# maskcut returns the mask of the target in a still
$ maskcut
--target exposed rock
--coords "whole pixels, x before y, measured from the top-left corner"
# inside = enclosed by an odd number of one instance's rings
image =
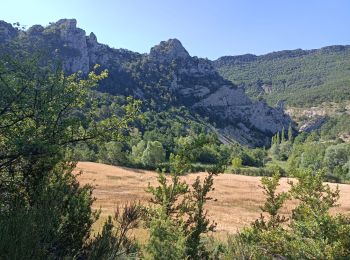
[[[9,41],[18,35],[18,30],[14,28],[11,24],[4,21],[0,20],[0,43],[4,42]]]
[[[89,55],[89,60],[90,64],[104,64],[108,63],[109,60],[111,55],[109,51],[109,47],[106,45],[100,44],[98,43],[96,35],[94,33],[90,33],[90,35],[86,38]]]
[[[59,29],[60,35],[61,40],[62,40],[65,47],[68,47],[73,49],[78,50],[78,55],[75,55],[66,57],[64,65],[65,65],[65,69],[72,72],[81,71],[84,73],[88,73],[90,67],[89,64],[89,59],[86,39],[86,35],[85,31],[81,29],[76,27],[77,23],[76,19],[62,19],[58,21],[58,22],[50,26],[55,26]]]
[[[318,129],[327,121],[327,118],[325,116],[321,116],[319,117],[313,118],[313,119],[309,121],[302,125],[299,129],[300,132],[306,132],[308,133]]]
[[[180,41],[176,39],[170,39],[167,41],[162,41],[160,44],[153,47],[150,52],[150,58],[153,59],[160,61],[170,61],[174,59],[182,58],[185,59],[190,57],[189,53],[187,51],[182,45]]]
[[[292,122],[288,115],[284,114],[283,110],[269,107],[265,102],[253,102],[249,99],[241,88],[231,89],[226,86],[220,87],[220,89],[203,100],[194,105],[195,108],[200,108],[210,114],[216,116],[216,120],[225,122],[230,126],[224,126],[222,132],[227,135],[233,136],[242,143],[249,144],[258,142],[261,145],[269,141],[263,138],[260,140],[253,140],[252,135],[254,129],[266,134],[272,134],[278,132],[284,127],[286,128]]]
[[[271,85],[263,84],[261,87],[265,93],[272,93],[272,86]]]
[[[203,97],[210,93],[210,89],[204,86],[196,85],[191,88],[184,88],[179,91],[180,94],[186,97],[192,96],[199,97]]]
[[[97,38],[95,34],[92,32],[91,31],[90,35],[89,35],[87,40],[91,43],[90,44],[94,46],[98,44]]]
[[[219,134],[226,137],[227,136],[233,138],[236,142],[244,145],[253,146],[257,144],[257,142],[253,136],[252,137],[252,132],[250,129],[246,128],[244,124],[243,124],[235,126],[231,125],[218,129]],[[261,143],[265,143],[267,140],[266,136],[264,141],[264,137],[262,137],[262,138]]]
[[[223,85],[225,86],[222,86],[216,91],[209,96],[194,105],[194,107],[226,107],[228,108],[234,106],[248,106],[252,104],[251,100],[247,97],[242,88],[236,88],[232,86],[228,85]]]

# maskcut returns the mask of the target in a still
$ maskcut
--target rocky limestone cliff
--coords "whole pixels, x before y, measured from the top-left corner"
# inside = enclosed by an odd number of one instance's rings
[[[100,90],[113,94],[124,95],[132,95],[142,99],[147,103],[152,100],[162,109],[172,106],[186,106],[197,112],[209,117],[217,126],[216,132],[227,137],[249,145],[266,145],[269,141],[271,135],[290,125],[291,119],[284,113],[283,109],[270,107],[264,102],[254,102],[249,99],[242,88],[237,87],[220,75],[209,60],[191,56],[178,39],[171,39],[151,48],[150,54],[141,54],[122,49],[114,49],[104,44],[99,43],[95,34],[91,33],[88,37],[83,29],[77,28],[77,21],[73,19],[63,19],[46,27],[36,25],[22,32],[21,40],[30,44],[38,39],[41,43],[40,48],[44,48],[47,44],[47,49],[52,52],[53,57],[62,59],[66,72],[72,72],[81,71],[86,74],[96,63],[109,70],[109,78],[101,83]],[[15,29],[2,21],[0,28],[7,28],[0,36],[9,41],[17,36]],[[34,44],[30,48],[35,48]]]
[[[149,56],[153,60],[162,62],[163,61],[172,61],[172,60],[180,58],[185,59],[190,58],[190,56],[186,49],[184,48],[179,40],[175,39],[170,39],[167,41],[163,41],[158,45],[151,48]]]
[[[62,19],[57,22],[47,27],[46,31],[52,30],[59,33],[59,38],[61,43],[64,47],[68,47],[77,51],[77,55],[66,55],[64,62],[64,66],[65,70],[72,72],[78,71],[82,71],[84,73],[88,73],[90,67],[88,51],[85,31],[77,27],[77,21],[74,19]],[[29,31],[30,33],[32,28],[30,28]]]
[[[1,43],[12,40],[14,38],[18,35],[18,30],[15,28],[9,23],[0,20],[0,43]]]

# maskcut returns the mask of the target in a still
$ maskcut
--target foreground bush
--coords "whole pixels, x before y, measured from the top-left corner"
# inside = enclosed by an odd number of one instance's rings
[[[207,212],[204,207],[207,201],[212,200],[209,194],[213,189],[213,181],[215,175],[223,169],[218,165],[208,170],[208,173],[202,182],[198,176],[191,186],[181,180],[181,175],[185,174],[190,169],[193,152],[197,147],[201,147],[207,140],[200,138],[194,139],[192,143],[187,144],[177,155],[170,155],[170,173],[168,179],[162,171],[158,176],[158,187],[149,186],[148,192],[152,194],[151,202],[155,205],[147,208],[146,224],[148,225],[150,233],[150,240],[147,246],[147,252],[151,257],[151,259],[208,259],[210,253],[203,242],[203,235],[210,231],[214,231],[216,224],[211,222],[207,216]]]
[[[40,67],[37,60],[14,61],[1,57],[0,62],[0,224],[0,259],[51,259],[80,258],[86,250],[86,244],[90,236],[91,226],[99,215],[90,208],[93,202],[92,186],[80,186],[73,171],[75,163],[67,161],[67,151],[72,145],[89,141],[104,142],[120,139],[137,112],[139,104],[131,101],[123,107],[123,115],[116,115],[97,121],[97,104],[89,102],[89,96],[94,86],[107,75],[107,71],[103,71],[99,74],[92,72],[84,79],[78,74],[67,76],[54,64],[50,64],[46,67]]]
[[[242,255],[242,259],[271,259],[275,258],[280,259],[349,259],[350,255],[350,239],[349,235],[350,229],[350,218],[340,214],[334,216],[330,215],[329,210],[337,205],[337,201],[339,198],[339,189],[331,190],[328,184],[323,184],[323,178],[324,174],[321,172],[313,173],[310,171],[303,171],[298,173],[297,182],[290,182],[290,189],[288,192],[278,193],[276,191],[278,186],[279,176],[277,175],[270,179],[266,177],[262,179],[262,186],[267,197],[265,204],[261,208],[263,212],[260,218],[253,223],[250,227],[245,229],[238,235],[232,237],[227,247],[226,257]],[[289,216],[284,216],[279,213],[284,203],[288,199],[293,199],[298,201],[298,205],[294,208]]]
[[[109,216],[102,229],[102,232],[97,234],[87,247],[86,254],[85,256],[89,259],[116,259],[135,258],[140,256],[140,250],[134,238],[130,238],[129,232],[133,229],[137,228],[143,212],[139,204],[127,204],[123,207],[118,207],[113,218]]]

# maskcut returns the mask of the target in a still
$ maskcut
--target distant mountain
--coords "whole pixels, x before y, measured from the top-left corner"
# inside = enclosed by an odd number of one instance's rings
[[[289,116],[284,113],[282,104],[277,107],[270,107],[263,101],[253,102],[245,93],[243,88],[238,87],[230,81],[221,76],[214,67],[212,61],[196,57],[191,57],[178,39],[172,39],[162,42],[151,49],[149,54],[141,54],[123,49],[115,49],[98,42],[96,37],[92,32],[88,37],[83,29],[77,28],[75,19],[63,19],[46,27],[38,25],[33,26],[27,30],[20,30],[5,22],[0,22],[0,53],[17,55],[22,52],[31,53],[40,52],[46,54],[48,59],[61,60],[66,73],[81,71],[85,74],[96,64],[100,64],[102,69],[108,68],[110,77],[101,83],[99,90],[115,95],[131,95],[144,101],[145,107],[160,111],[165,110],[173,106],[184,106],[196,113],[208,118],[210,123],[216,127],[215,131],[224,137],[254,146],[268,144],[272,135],[283,128],[287,129],[292,122]]]
[[[218,59],[213,62],[214,66],[224,78],[228,79],[235,84],[245,88],[249,96],[255,98],[263,97],[267,99],[270,104],[274,104],[279,100],[284,100],[290,105],[302,106],[307,107],[319,104],[325,101],[339,101],[350,100],[350,45],[341,46],[337,45],[311,50],[300,50],[302,49],[275,52],[264,55],[257,56],[250,54],[235,56],[225,56]]]

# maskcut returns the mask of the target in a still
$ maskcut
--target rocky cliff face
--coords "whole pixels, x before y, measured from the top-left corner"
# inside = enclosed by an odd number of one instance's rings
[[[75,19],[63,19],[46,27],[36,25],[25,31],[21,31],[21,38],[17,37],[18,31],[8,24],[0,21],[0,42],[10,42],[15,38],[21,42],[25,42],[22,47],[31,49],[38,48],[46,48],[51,53],[53,58],[58,58],[62,60],[66,71],[71,72],[81,71],[86,74],[96,63],[109,70],[109,78],[101,83],[100,90],[113,94],[124,95],[132,95],[142,99],[147,103],[152,100],[160,109],[171,106],[185,105],[195,111],[209,117],[217,126],[218,133],[242,143],[253,145],[264,145],[268,143],[270,136],[290,124],[291,120],[282,109],[269,107],[265,102],[253,102],[248,98],[243,89],[236,86],[219,75],[212,62],[208,60],[190,56],[179,40],[175,39],[164,41],[150,49],[150,54],[141,54],[122,49],[114,49],[98,42],[96,37],[92,32],[88,37],[83,29],[77,28],[77,23]],[[241,57],[246,59],[251,57]]]
[[[79,54],[71,57],[67,56],[64,63],[65,69],[73,72],[81,70],[84,73],[88,73],[89,69],[89,57],[87,45],[86,35],[85,31],[81,29],[76,27],[77,23],[76,19],[61,19],[56,23],[50,26],[55,28],[59,33],[60,40],[63,42],[64,46],[68,46],[68,47],[79,51]]]
[[[172,60],[181,58],[184,59],[190,58],[190,56],[186,49],[184,48],[179,40],[175,39],[170,39],[167,41],[163,41],[158,45],[151,48],[149,56],[152,59],[156,61],[172,61]]]
[[[13,27],[12,25],[4,21],[0,21],[0,43],[3,43],[11,40],[18,35],[18,30],[14,28]]]

